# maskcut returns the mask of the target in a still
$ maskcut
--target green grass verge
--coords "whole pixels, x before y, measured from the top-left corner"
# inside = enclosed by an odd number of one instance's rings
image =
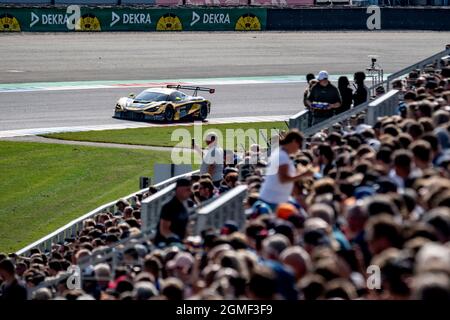
[[[0,174],[2,178],[0,184],[0,252],[13,252],[35,241],[65,224],[105,203],[109,202],[138,190],[139,176],[153,176],[153,163],[170,163],[170,152],[108,148],[99,148],[78,146],[0,141]]]
[[[187,147],[191,147],[191,139],[181,139],[179,135],[184,132],[189,133],[189,136],[195,137],[198,144],[203,135],[194,135],[194,125],[183,126],[179,126],[156,127],[113,130],[78,132],[74,132],[50,134],[43,135],[44,137],[57,139],[83,141],[129,144],[138,145],[159,146],[174,147],[172,146]],[[271,129],[287,130],[287,125],[283,122],[258,122],[256,123],[211,124],[204,124],[200,126],[195,125],[197,132],[201,126],[201,133],[205,134],[208,131],[213,130],[223,135],[222,141],[226,142],[221,145],[226,145],[231,139],[226,140],[227,134],[227,130],[235,130],[240,129],[246,131],[252,128],[257,135],[253,139],[265,147],[264,138],[258,138],[259,134],[259,130],[263,130],[263,135],[266,139]],[[254,143],[249,137],[245,138],[243,132],[237,134],[241,139],[246,138],[240,144],[236,138],[234,145],[236,146],[235,150],[240,149],[244,144],[246,148],[250,144]]]

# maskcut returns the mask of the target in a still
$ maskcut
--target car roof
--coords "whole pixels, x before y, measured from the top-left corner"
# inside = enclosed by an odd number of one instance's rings
[[[169,88],[149,88],[143,91],[146,92],[152,92],[165,94],[170,95],[172,93],[177,91],[177,90]]]

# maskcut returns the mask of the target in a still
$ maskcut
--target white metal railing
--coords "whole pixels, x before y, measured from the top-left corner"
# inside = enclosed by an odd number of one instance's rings
[[[176,184],[172,183],[161,190],[156,194],[150,196],[142,201],[141,206],[141,229],[152,229],[156,228],[162,206],[166,202],[171,198],[172,198],[175,192],[175,188]]]
[[[83,221],[87,219],[91,218],[97,214],[108,211],[112,212],[116,209],[115,205],[118,200],[116,200],[99,207],[72,221],[48,235],[36,241],[15,253],[19,255],[27,255],[31,249],[38,248],[43,252],[50,252],[53,244],[56,243],[63,243],[67,237],[68,238],[76,236],[83,226]],[[155,185],[156,188],[163,189],[177,180],[182,177],[191,175],[198,172],[198,170],[174,177]],[[134,197],[149,190],[145,188],[129,195],[123,198],[133,204],[134,204]],[[160,192],[158,192],[150,197],[156,198],[160,196]]]
[[[391,90],[391,91],[373,101],[364,103],[352,109],[346,111],[303,130],[303,132],[307,137],[327,128],[331,128],[335,124],[348,119],[354,115],[365,113],[366,117],[366,123],[370,125],[374,125],[378,117],[394,115],[398,106],[399,102],[398,96],[399,92],[398,90]]]
[[[243,202],[247,194],[247,185],[240,185],[227,192],[214,201],[202,207],[193,218],[195,221],[193,228],[193,233],[196,235],[200,235],[202,231],[208,228],[221,228],[227,220],[232,220],[237,223],[240,228],[242,229],[245,223],[245,212]]]
[[[310,118],[309,120],[310,115],[308,111],[303,111],[293,116],[289,120],[289,128],[297,128],[307,136],[312,135],[326,128],[330,128],[335,124],[348,119],[354,115],[364,113],[366,114],[366,123],[373,125],[379,116],[387,116],[395,114],[399,103],[399,90],[392,90],[384,95],[372,101],[369,101],[354,108],[341,113],[311,126],[309,124]]]
[[[227,220],[232,220],[236,222],[241,230],[244,226],[246,218],[243,203],[247,193],[247,185],[240,185],[218,197],[207,202],[203,205],[196,208],[194,213],[190,216],[190,222],[194,222],[192,235],[198,235],[204,230],[208,228],[221,228]],[[127,238],[107,247],[94,250],[91,255],[81,258],[77,263],[80,281],[90,278],[82,273],[87,268],[102,263],[106,263],[111,266],[112,278],[114,278],[116,268],[120,263],[123,258],[123,254],[127,249],[132,248],[137,244],[146,242],[154,235],[154,228],[146,229],[142,229],[141,233]],[[31,299],[35,291],[41,288],[50,288],[53,290],[57,285],[63,281],[68,281],[70,276],[76,275],[70,272],[62,272],[54,277],[48,278],[37,286],[28,290],[28,298]],[[172,184],[161,190],[172,191],[172,186],[176,185]]]
[[[434,64],[438,66],[441,59],[446,56],[450,54],[450,48],[449,48],[429,57],[402,69],[388,76],[387,80],[382,83],[385,83],[387,87],[386,89],[389,90],[390,88],[390,83],[399,78],[404,76],[410,72],[414,70],[418,69],[422,70],[426,66],[430,64]]]

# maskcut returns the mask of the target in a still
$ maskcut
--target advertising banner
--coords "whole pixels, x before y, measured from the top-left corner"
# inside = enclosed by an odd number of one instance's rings
[[[256,31],[265,30],[267,9],[261,8],[153,8],[149,9],[121,8],[98,8],[80,7],[75,5],[64,8],[0,8],[0,31],[60,32],[65,31]]]

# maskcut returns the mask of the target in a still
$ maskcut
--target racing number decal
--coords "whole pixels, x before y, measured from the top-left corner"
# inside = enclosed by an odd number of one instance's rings
[[[95,15],[91,14],[86,14],[81,17],[80,22],[80,30],[83,31],[101,31],[100,21],[99,20]]]
[[[169,13],[164,15],[158,20],[158,22],[156,28],[157,31],[182,31],[183,29],[181,21],[178,16],[177,16],[173,14]]]
[[[17,19],[13,16],[9,14],[5,14],[0,16],[0,31],[3,32],[20,32],[21,30],[20,25]]]
[[[236,31],[260,31],[261,29],[261,25],[259,20],[258,17],[253,14],[249,13],[241,16],[236,23],[235,28]]]

